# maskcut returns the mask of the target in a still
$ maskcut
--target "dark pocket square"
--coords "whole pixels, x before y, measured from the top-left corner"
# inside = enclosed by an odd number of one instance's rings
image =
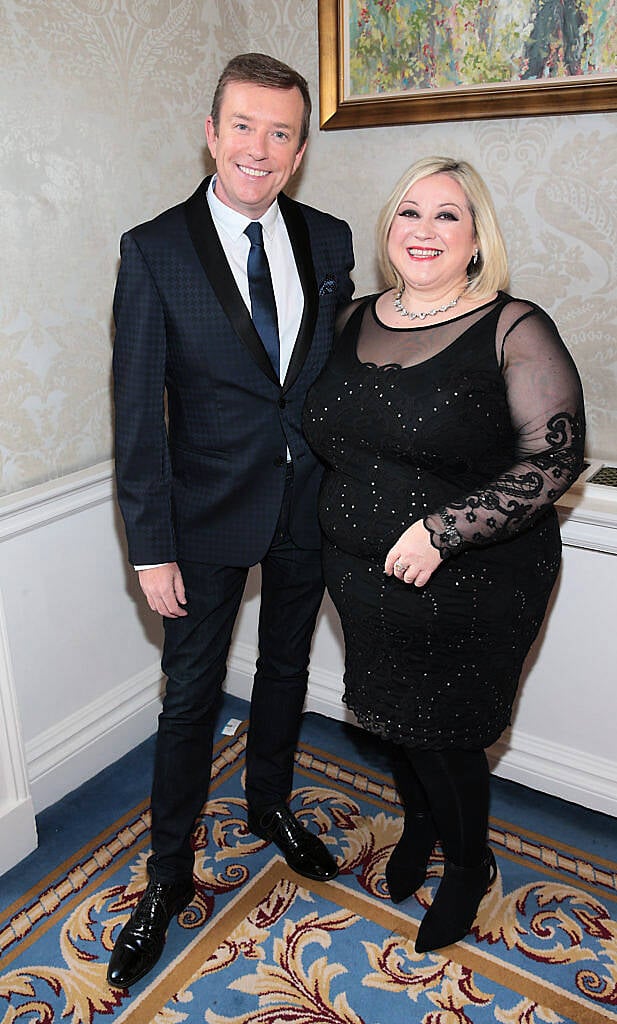
[[[320,296],[333,293],[336,291],[336,277],[326,277],[322,282],[319,289],[319,294]]]

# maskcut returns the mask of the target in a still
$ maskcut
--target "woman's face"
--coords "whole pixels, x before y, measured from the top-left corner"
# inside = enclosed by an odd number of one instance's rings
[[[475,249],[475,234],[473,220],[464,191],[458,183],[446,173],[436,173],[420,180],[410,187],[396,211],[388,237],[388,253],[393,264],[409,289],[430,296],[442,296],[464,288],[467,282],[466,270]]]

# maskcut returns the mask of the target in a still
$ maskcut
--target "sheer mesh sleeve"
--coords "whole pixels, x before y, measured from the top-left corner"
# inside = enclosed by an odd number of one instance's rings
[[[500,317],[497,332],[497,353],[505,382],[508,406],[516,437],[515,453],[512,465],[491,482],[439,509],[423,521],[443,559],[470,546],[486,545],[508,539],[528,527],[571,486],[581,471],[583,464],[585,426],[582,387],[576,368],[551,319],[540,309],[527,302],[515,300],[505,307]]]
[[[334,335],[335,341],[339,339],[351,317],[358,307],[366,302],[366,298],[358,297],[340,308],[337,312]]]

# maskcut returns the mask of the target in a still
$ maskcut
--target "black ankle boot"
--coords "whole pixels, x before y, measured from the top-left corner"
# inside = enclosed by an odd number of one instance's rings
[[[421,923],[415,945],[416,952],[420,953],[440,949],[453,943],[464,937],[470,930],[483,897],[496,878],[497,870],[494,855],[488,847],[486,854],[479,866],[461,867],[446,860],[443,877],[432,904]]]
[[[403,832],[386,865],[385,875],[391,900],[396,904],[400,903],[411,896],[424,882],[431,853],[437,837],[435,827],[430,815],[425,813],[417,813],[412,815],[406,814]]]

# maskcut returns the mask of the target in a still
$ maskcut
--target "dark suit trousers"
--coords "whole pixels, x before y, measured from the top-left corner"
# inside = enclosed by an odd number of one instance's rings
[[[152,855],[148,863],[149,871],[163,882],[191,876],[194,861],[191,838],[194,822],[207,798],[210,777],[214,726],[232,633],[247,578],[248,567],[229,567],[182,561],[180,567],[186,587],[188,616],[177,619],[165,619],[165,638],[162,666],[168,680],[158,727],[152,795]],[[297,549],[289,534],[288,523],[292,484],[290,470],[277,529],[269,550],[261,562],[261,597],[259,623],[259,653],[252,693],[246,759],[246,793],[248,805],[260,814],[288,799],[292,786],[294,757],[307,685],[311,638],[323,593],[320,551]]]

